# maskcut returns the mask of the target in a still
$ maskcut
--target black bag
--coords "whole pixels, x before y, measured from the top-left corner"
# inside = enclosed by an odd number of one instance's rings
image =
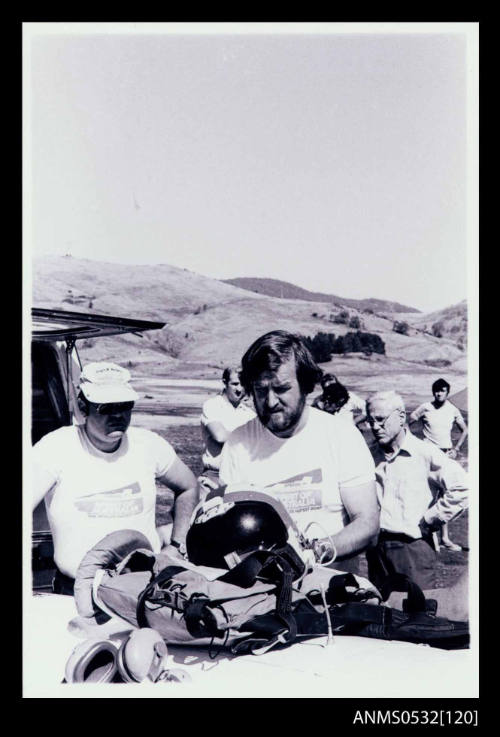
[[[468,648],[470,639],[468,622],[458,622],[436,616],[437,602],[432,599],[426,599],[421,589],[407,577],[401,574],[389,575],[380,588],[384,600],[394,591],[407,591],[408,597],[403,602],[403,611],[383,605],[367,604],[361,600],[364,592],[360,591],[352,574],[332,576],[326,596],[332,633],[336,635],[352,635],[379,639],[405,641],[450,650]],[[295,620],[297,629],[296,636],[302,639],[328,635],[328,620],[323,606],[320,612],[321,598],[317,592],[309,592],[306,598],[292,605],[292,615]],[[234,653],[252,652],[266,646],[272,627],[272,619],[265,615],[261,615],[244,624],[242,628],[253,630],[253,635],[234,643],[231,649]]]

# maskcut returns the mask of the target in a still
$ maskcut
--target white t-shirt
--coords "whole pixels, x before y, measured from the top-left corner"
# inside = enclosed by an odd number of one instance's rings
[[[422,419],[424,437],[442,449],[452,449],[451,431],[456,420],[463,420],[463,416],[458,408],[450,402],[447,399],[440,408],[436,409],[431,401],[422,404],[411,415],[412,419]]]
[[[130,427],[114,453],[104,453],[90,443],[82,426],[67,426],[47,434],[33,447],[34,481],[46,485],[49,478],[54,482],[44,498],[53,538],[55,563],[61,572],[74,578],[78,567],[85,554],[102,538],[113,531],[124,529],[138,530],[148,538],[155,552],[159,552],[161,545],[155,523],[156,486],[155,478],[166,473],[176,458],[176,453],[170,444],[157,434],[145,429]]]
[[[254,411],[242,402],[235,408],[229,400],[224,392],[222,394],[209,398],[203,405],[201,419],[202,432],[205,449],[202,455],[202,459],[205,469],[219,470],[220,464],[220,458],[222,447],[220,443],[215,440],[207,429],[208,424],[214,422],[221,423],[226,431],[230,433],[238,427],[249,421],[256,416]]]
[[[362,435],[354,425],[320,410],[308,406],[308,417],[305,425],[297,434],[285,439],[277,437],[272,433],[256,418],[234,431],[224,445],[219,476],[225,484],[245,484],[265,491],[281,501],[295,520],[300,530],[304,531],[309,522],[318,522],[323,529],[323,534],[317,526],[311,530],[308,537],[323,537],[327,534],[335,534],[349,522],[340,494],[340,487],[354,487],[374,480],[374,462]]]

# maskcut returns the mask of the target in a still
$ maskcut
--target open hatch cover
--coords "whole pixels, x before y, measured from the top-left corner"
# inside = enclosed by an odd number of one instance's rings
[[[32,308],[32,340],[37,341],[56,341],[71,338],[75,339],[119,334],[124,333],[134,333],[146,330],[163,328],[165,323],[101,315],[65,311],[53,309]]]

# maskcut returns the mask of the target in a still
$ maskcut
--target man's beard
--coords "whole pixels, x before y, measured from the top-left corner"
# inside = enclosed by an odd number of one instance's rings
[[[294,410],[290,408],[284,408],[273,412],[265,410],[258,412],[260,421],[269,430],[275,434],[285,432],[294,428],[299,422],[302,416],[304,410],[306,398],[302,397],[300,402]]]

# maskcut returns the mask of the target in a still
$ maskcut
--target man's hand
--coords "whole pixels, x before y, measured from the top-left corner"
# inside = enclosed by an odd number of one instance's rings
[[[316,562],[321,563],[330,563],[334,561],[336,557],[336,550],[330,538],[326,537],[327,538],[317,539],[312,541],[312,548]]]
[[[430,540],[432,537],[432,533],[438,531],[442,527],[444,523],[439,520],[435,520],[431,525],[422,517],[419,523],[419,527],[421,531],[423,540],[424,539]]]
[[[217,479],[213,479],[206,476],[202,474],[197,479],[197,486],[198,496],[200,501],[204,501],[210,492],[217,489],[224,485]]]
[[[181,549],[170,544],[169,544],[162,549],[162,553],[165,553],[169,555],[169,557],[176,558],[183,562],[187,557],[184,546],[181,547]]]
[[[453,459],[456,459],[458,455],[458,450],[454,448],[450,448],[446,453],[447,456]]]

